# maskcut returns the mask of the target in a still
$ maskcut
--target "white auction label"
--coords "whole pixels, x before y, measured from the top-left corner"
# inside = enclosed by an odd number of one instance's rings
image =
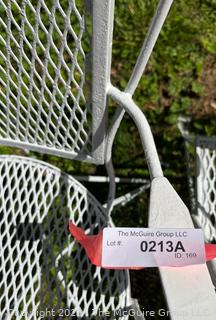
[[[201,264],[205,263],[205,256],[203,230],[199,229],[183,229],[177,228],[173,229],[169,228],[117,228],[104,228],[103,233],[102,260],[102,267],[145,267],[168,266],[184,266],[188,265]]]

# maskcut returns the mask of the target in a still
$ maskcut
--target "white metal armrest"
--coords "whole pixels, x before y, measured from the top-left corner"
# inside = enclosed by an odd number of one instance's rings
[[[123,108],[127,111],[137,125],[148,165],[152,181],[150,198],[149,215],[149,227],[179,228],[194,228],[193,223],[189,211],[168,181],[163,175],[156,149],[150,128],[144,115],[136,105],[128,94],[121,92],[114,87],[110,86],[107,93]],[[199,265],[181,268],[159,268],[163,286],[172,320],[194,319],[205,320],[203,319],[214,320],[216,313],[216,297],[209,273],[206,265]]]

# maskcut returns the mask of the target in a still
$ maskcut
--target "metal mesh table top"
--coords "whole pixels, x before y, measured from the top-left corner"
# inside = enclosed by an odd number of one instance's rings
[[[102,137],[104,129],[101,121],[102,115],[98,117],[92,117],[92,104],[90,100],[91,86],[91,58],[89,54],[92,50],[91,27],[91,21],[92,15],[91,10],[87,8],[84,0],[56,1],[8,1],[0,0],[0,131],[0,143],[3,144],[21,147],[71,158],[76,158],[92,162],[104,162],[93,154],[95,131],[100,127],[97,133]],[[102,151],[103,139],[98,147],[100,154]]]

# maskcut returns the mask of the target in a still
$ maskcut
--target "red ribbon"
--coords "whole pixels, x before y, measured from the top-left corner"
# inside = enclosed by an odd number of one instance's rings
[[[72,223],[71,224],[70,222],[69,227],[70,232],[74,237],[82,246],[85,250],[88,257],[92,264],[96,265],[97,266],[101,266],[102,254],[102,244],[103,232],[101,231],[96,235],[85,235],[84,231],[83,229],[78,227]]]
[[[69,226],[69,230],[70,232],[74,237],[82,246],[85,250],[88,257],[92,264],[101,267],[102,253],[102,246],[103,232],[101,231],[96,235],[86,235],[83,229],[78,227],[72,223],[70,223]],[[212,260],[212,259],[216,258],[216,244],[205,244],[206,261]],[[132,269],[139,270],[144,268],[129,267],[123,268],[113,268],[112,266],[112,269]]]

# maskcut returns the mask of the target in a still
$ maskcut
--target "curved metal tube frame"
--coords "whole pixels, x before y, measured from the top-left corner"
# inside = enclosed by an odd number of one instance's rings
[[[112,152],[113,141],[121,121],[124,114],[122,110],[127,112],[131,117],[134,121],[138,129],[140,137],[144,151],[150,174],[151,179],[158,177],[163,176],[163,172],[160,163],[153,136],[149,125],[144,114],[135,103],[132,99],[131,95],[127,93],[122,92],[116,88],[110,85],[108,89],[108,96],[112,98],[121,107],[117,111],[111,128],[108,135],[106,149],[106,155],[105,160],[107,170],[110,180],[108,202],[107,210],[110,215],[113,207],[113,203],[115,196],[115,176],[112,162],[111,158]]]
[[[116,102],[129,114],[135,123],[139,132],[139,133],[145,154],[151,178],[152,179],[158,177],[163,176],[163,174],[158,155],[151,130],[147,120],[145,116],[138,106],[135,103],[132,99],[131,95],[127,93],[122,92],[116,88],[110,85],[108,89],[108,96],[112,98]],[[111,136],[107,143],[107,152],[111,154],[112,142]]]
[[[111,214],[115,197],[116,186],[115,185],[115,175],[111,158],[113,142],[118,129],[125,112],[126,110],[133,119],[138,128],[145,153],[150,173],[151,179],[163,175],[151,130],[144,115],[132,99],[132,96],[138,85],[149,59],[162,27],[174,0],[160,0],[146,36],[135,66],[132,73],[124,93],[111,85],[108,84],[107,95],[117,102],[120,107],[116,111],[113,121],[107,136],[107,141],[105,153],[105,164],[110,180],[108,199],[108,207],[107,205],[108,214]]]

